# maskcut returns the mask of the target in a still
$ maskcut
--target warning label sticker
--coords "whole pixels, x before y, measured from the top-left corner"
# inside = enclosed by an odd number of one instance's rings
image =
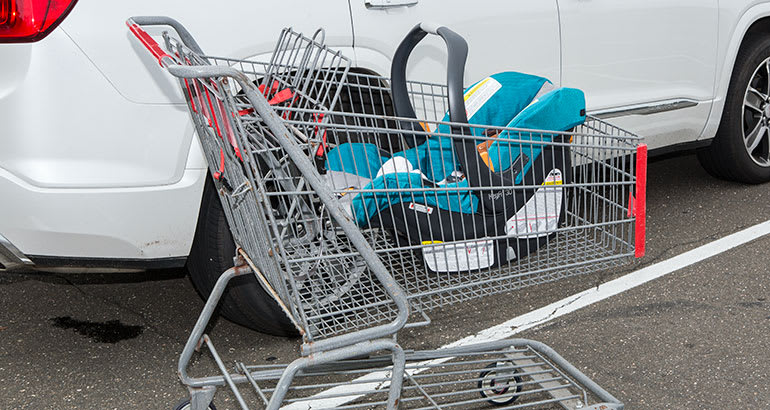
[[[529,200],[512,218],[507,221],[506,228],[507,235],[526,239],[540,237],[548,235],[557,228],[562,208],[563,189],[562,184],[562,174],[560,170],[554,169],[549,174],[541,186]]]
[[[489,76],[465,92],[464,96],[467,118],[470,120],[476,113],[496,92],[502,88],[502,85],[497,81],[490,77]]]
[[[423,205],[422,204],[410,203],[409,208],[418,212],[426,213],[428,214],[432,214],[433,210],[433,208],[429,206]]]
[[[426,263],[431,270],[435,272],[456,272],[474,270],[486,268],[490,266],[494,263],[494,242],[491,240],[483,240],[465,243],[452,243],[432,242],[430,246],[423,248],[423,256]]]

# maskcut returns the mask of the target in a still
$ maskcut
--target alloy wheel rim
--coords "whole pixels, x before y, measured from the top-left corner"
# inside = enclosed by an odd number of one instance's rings
[[[744,147],[754,163],[762,167],[770,167],[770,58],[763,61],[755,70],[750,80],[744,96],[742,111],[742,134]]]

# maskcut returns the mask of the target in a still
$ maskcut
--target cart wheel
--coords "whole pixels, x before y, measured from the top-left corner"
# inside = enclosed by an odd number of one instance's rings
[[[481,373],[478,385],[482,397],[486,399],[491,404],[497,406],[502,406],[510,404],[517,400],[522,389],[522,380],[519,376],[515,375],[515,370],[500,371],[498,375],[496,368],[508,365],[514,365],[510,362],[497,362],[486,366],[487,370]],[[516,390],[511,392],[514,388]]]
[[[191,410],[191,406],[190,399],[182,399],[174,408],[174,410]],[[216,408],[213,403],[210,403],[208,407],[209,410],[216,410]]]

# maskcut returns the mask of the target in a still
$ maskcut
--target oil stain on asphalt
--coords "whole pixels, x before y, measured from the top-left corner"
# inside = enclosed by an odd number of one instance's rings
[[[64,316],[50,319],[54,326],[63,329],[72,329],[76,332],[93,340],[98,343],[108,343],[113,344],[125,340],[136,338],[144,331],[143,326],[130,325],[126,325],[117,320],[112,320],[104,322],[93,322],[74,319],[68,316]]]

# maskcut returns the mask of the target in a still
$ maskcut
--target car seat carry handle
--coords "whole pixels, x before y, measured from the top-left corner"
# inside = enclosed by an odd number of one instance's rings
[[[430,33],[441,37],[446,43],[448,55],[447,66],[447,79],[450,122],[467,123],[463,92],[463,85],[464,69],[468,51],[467,43],[460,35],[445,27],[433,24],[421,23],[413,28],[402,41],[395,52],[391,68],[391,89],[395,112],[397,116],[417,119],[414,109],[409,98],[406,82],[406,69],[409,56],[418,43]]]
[[[429,34],[439,35],[446,42],[448,56],[447,63],[447,77],[449,116],[450,122],[468,124],[463,88],[464,71],[468,50],[467,42],[458,34],[446,27],[435,24],[421,23],[414,27],[401,42],[394,55],[391,70],[391,92],[396,116],[418,119],[410,100],[406,82],[406,69],[409,56],[418,43]],[[497,173],[491,171],[477,152],[476,142],[472,136],[470,126],[461,127],[456,125],[451,127],[453,146],[457,160],[470,185],[476,187],[509,187],[514,184],[515,170],[511,169]],[[479,197],[483,207],[493,212],[499,212],[504,208],[506,199],[497,192],[486,192]],[[406,142],[411,148],[425,142],[425,130],[416,126],[417,122],[412,122],[400,125],[403,130],[416,132],[414,138],[406,138]],[[464,138],[458,136],[470,136]]]
[[[443,39],[447,48],[447,87],[449,110],[449,118],[451,122],[467,124],[468,120],[465,107],[463,82],[464,78],[464,70],[468,52],[467,42],[460,35],[446,27],[431,23],[420,23],[413,28],[402,41],[395,52],[391,68],[391,88],[392,98],[396,115],[401,117],[418,119],[410,100],[406,82],[406,69],[409,56],[418,43],[429,34],[437,35]],[[473,139],[453,138],[453,144],[461,166],[466,175],[474,186],[479,186],[480,181],[475,170],[480,169],[478,163],[480,158],[476,153],[476,146]],[[425,142],[426,137],[422,136],[426,130],[418,127],[416,121],[400,125],[406,131],[415,131],[414,138],[405,138],[410,148],[421,144]],[[454,135],[471,135],[470,128],[452,126],[450,132]],[[473,177],[469,174],[469,170],[473,170]]]

